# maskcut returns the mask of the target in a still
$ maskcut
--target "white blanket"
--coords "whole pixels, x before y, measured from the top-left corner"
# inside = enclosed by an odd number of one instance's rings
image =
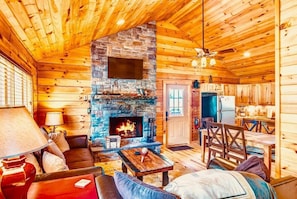
[[[200,171],[194,173],[186,174],[177,178],[168,184],[164,189],[169,192],[177,195],[183,199],[208,199],[229,198],[252,199],[256,198],[250,186],[244,177],[239,173],[235,171],[227,171],[212,169]]]

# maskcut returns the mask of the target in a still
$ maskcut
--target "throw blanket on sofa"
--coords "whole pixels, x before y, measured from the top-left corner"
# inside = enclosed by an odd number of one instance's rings
[[[164,189],[169,192],[177,195],[183,199],[216,198],[228,198],[251,199],[262,198],[269,199],[273,199],[277,197],[272,187],[262,179],[256,175],[248,173],[235,171],[218,170],[214,169],[209,169],[184,175],[177,178],[168,184]]]

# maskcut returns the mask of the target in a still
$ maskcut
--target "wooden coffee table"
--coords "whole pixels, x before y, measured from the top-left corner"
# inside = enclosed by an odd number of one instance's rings
[[[162,172],[162,185],[165,186],[168,184],[169,180],[168,176],[168,172],[169,170],[173,170],[173,162],[162,155],[154,151],[149,149],[148,153],[145,157],[143,162],[141,162],[141,155],[135,154],[140,152],[142,148],[131,148],[133,149],[122,150],[118,152],[120,159],[121,157],[122,163],[122,168],[123,172],[127,173],[127,168],[131,172],[133,176],[137,177],[138,179],[143,180],[143,176],[155,173]]]

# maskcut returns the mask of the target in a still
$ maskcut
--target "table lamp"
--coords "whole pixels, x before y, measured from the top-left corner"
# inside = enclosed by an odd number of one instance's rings
[[[60,112],[47,112],[46,114],[45,125],[49,126],[53,126],[51,133],[55,133],[56,126],[64,124],[63,117],[62,113]]]
[[[19,107],[0,107],[0,159],[2,159],[2,165],[0,168],[0,183],[1,187],[0,192],[0,199],[4,198],[9,199],[26,199],[28,190],[35,177],[36,170],[32,164],[25,162],[25,154],[40,150],[48,145],[47,141],[34,120],[28,111],[23,105]]]

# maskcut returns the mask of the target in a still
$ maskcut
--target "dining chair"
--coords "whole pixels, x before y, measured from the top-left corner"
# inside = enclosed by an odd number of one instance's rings
[[[212,117],[203,117],[201,120],[201,124],[200,128],[203,128],[201,129],[206,128],[207,128],[207,122],[214,122],[214,118]]]
[[[206,123],[209,122],[214,122],[214,118],[212,117],[205,117],[201,118],[200,126],[199,135],[199,142],[201,147],[202,139],[201,141],[202,137],[202,134],[201,129],[206,129],[207,127]],[[207,141],[205,138],[204,143],[207,143]]]
[[[260,130],[260,132],[263,132],[269,134],[274,134],[275,132],[275,122],[269,121],[261,121]]]
[[[260,128],[260,124],[258,120],[249,119],[247,118],[243,118],[242,121],[242,125],[244,128],[244,130],[252,131],[257,132],[259,132]]]
[[[238,126],[226,124],[224,124],[224,131],[226,147],[225,148],[225,157],[226,159],[235,161],[238,164],[244,161],[245,160],[247,160],[248,155],[247,155],[245,139],[244,133],[244,129],[242,126]]]
[[[207,132],[208,148],[208,160],[207,165],[208,165],[211,159],[211,156],[216,157],[218,153],[223,159],[225,156],[225,141],[223,129],[223,124],[221,123],[211,122],[207,122],[206,124],[207,128]]]

